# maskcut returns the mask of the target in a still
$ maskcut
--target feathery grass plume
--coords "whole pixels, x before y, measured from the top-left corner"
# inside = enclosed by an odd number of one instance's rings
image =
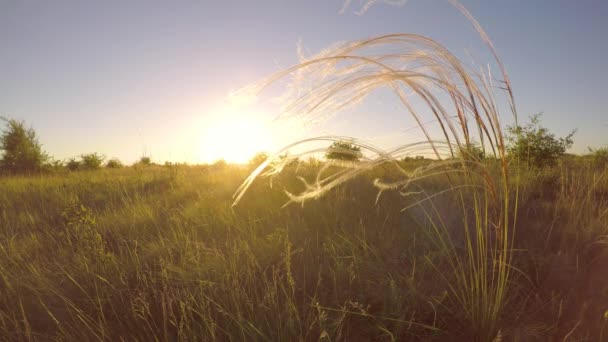
[[[392,181],[376,179],[374,183],[381,192],[398,189],[408,203],[404,209],[420,208],[427,224],[436,235],[435,241],[439,247],[451,256],[448,260],[451,273],[439,272],[450,292],[452,319],[463,323],[459,329],[478,340],[491,340],[499,335],[501,314],[505,305],[511,271],[512,244],[517,206],[518,182],[511,188],[499,110],[495,94],[492,75],[471,70],[441,44],[425,36],[401,33],[392,34],[341,44],[326,50],[317,56],[276,74],[256,85],[259,90],[281,79],[291,78],[284,101],[283,116],[316,120],[358,103],[375,89],[386,88],[392,91],[405,110],[415,121],[426,140],[386,151],[367,143],[347,137],[326,136],[302,140],[285,147],[269,158],[250,174],[234,195],[234,206],[238,203],[254,180],[260,175],[271,176],[280,172],[289,159],[277,163],[277,158],[293,149],[325,141],[329,143],[347,140],[360,147],[364,157],[360,162],[329,161],[322,166],[313,181],[303,180],[306,189],[298,194],[288,193],[289,201],[299,203],[316,198],[359,174],[381,165],[390,165],[400,178]],[[501,85],[513,117],[517,117],[510,81],[503,65],[486,33],[468,11],[456,1],[450,1],[473,25],[493,55],[502,75]],[[448,227],[434,202],[436,197],[452,194],[462,209],[460,227]],[[398,160],[413,153],[434,155],[437,161],[411,171],[401,166]],[[439,190],[424,189],[421,180],[431,177],[446,177],[452,186]],[[492,156],[495,163],[480,160],[468,152],[478,141],[484,156]],[[311,148],[293,156],[302,159],[305,155],[323,153],[327,148]],[[452,231],[461,228],[463,237],[458,243]]]

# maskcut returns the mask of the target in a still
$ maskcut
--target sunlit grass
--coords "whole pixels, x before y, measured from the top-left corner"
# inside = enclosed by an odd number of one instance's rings
[[[313,178],[322,166],[303,164],[286,167],[269,188],[263,178],[252,185],[237,207],[232,207],[232,194],[250,170],[239,167],[164,167],[128,168],[35,177],[0,177],[0,334],[10,340],[29,339],[114,340],[118,339],[273,340],[363,339],[411,340],[429,338],[460,340],[480,338],[474,319],[492,318],[491,306],[482,306],[484,286],[490,287],[470,270],[485,270],[491,281],[490,258],[480,259],[483,241],[477,241],[475,213],[475,194],[465,189],[448,192],[417,204],[421,199],[467,181],[461,173],[418,180],[420,194],[404,198],[395,191],[386,191],[379,197],[372,180],[390,176],[394,171],[381,167],[364,173],[303,206],[280,207],[289,199],[282,189],[298,193],[304,188],[297,175]],[[570,337],[588,338],[599,335],[604,323],[608,286],[601,270],[607,260],[602,237],[608,235],[608,178],[603,170],[564,165],[561,169],[525,172],[522,178],[519,221],[522,228],[517,231],[517,247],[510,264],[519,269],[510,276],[511,287],[495,326],[505,339],[562,338],[576,326]],[[399,164],[405,170],[414,170],[425,165],[413,162]],[[73,206],[75,198],[86,210]],[[77,231],[88,232],[78,239]]]
[[[608,177],[604,168],[564,161],[554,168],[520,170],[518,160],[507,160],[501,117],[506,111],[517,118],[513,94],[506,71],[484,31],[462,6],[453,3],[470,20],[494,56],[499,76],[476,72],[431,38],[410,34],[392,34],[339,45],[253,86],[258,90],[283,78],[293,79],[285,97],[284,116],[313,121],[357,104],[378,87],[390,89],[403,106],[403,113],[414,119],[426,140],[386,150],[349,137],[325,136],[294,142],[257,167],[217,164],[194,167],[141,165],[125,168],[0,179],[0,335],[8,340],[331,340],[548,340],[591,339],[604,336],[608,305],[608,283],[603,271],[608,260]],[[255,122],[227,118],[209,128],[207,145],[229,161],[242,163],[262,148],[262,140],[269,135]],[[306,158],[325,152],[332,142],[347,140],[364,151],[361,161],[319,161]],[[433,155],[434,160],[402,161],[414,154]],[[490,158],[482,159],[472,152],[477,143]]]

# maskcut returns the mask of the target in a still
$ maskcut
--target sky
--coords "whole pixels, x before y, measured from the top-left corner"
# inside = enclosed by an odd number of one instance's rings
[[[221,157],[223,131],[213,133],[214,127],[226,127],[225,116],[251,117],[244,126],[271,122],[272,132],[258,131],[266,139],[256,147],[272,150],[295,139],[324,134],[349,135],[387,145],[407,141],[406,132],[410,126],[402,111],[380,96],[370,99],[359,108],[307,128],[271,121],[278,113],[267,105],[236,109],[225,99],[233,91],[298,62],[298,43],[310,56],[338,41],[350,41],[382,34],[402,32],[422,34],[437,40],[461,57],[488,58],[483,45],[467,20],[444,0],[410,0],[405,6],[397,7],[378,3],[362,15],[357,14],[363,2],[355,0],[342,12],[343,0],[311,0],[133,1],[0,0],[0,116],[23,120],[35,129],[45,150],[57,160],[95,152],[131,163],[144,154],[156,161],[210,162]],[[608,72],[605,62],[608,51],[608,0],[555,1],[525,0],[501,1],[461,0],[490,35],[510,75],[520,118],[544,111],[543,124],[559,136],[577,128],[572,152],[579,153],[608,144],[608,112],[605,108]],[[237,139],[261,140],[247,134],[231,138],[233,151],[250,144]]]

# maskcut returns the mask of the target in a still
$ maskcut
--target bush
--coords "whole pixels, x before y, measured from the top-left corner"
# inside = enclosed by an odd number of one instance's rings
[[[82,166],[81,162],[77,160],[74,158],[70,158],[65,164],[66,168],[71,171],[75,171],[80,169]]]
[[[551,166],[555,165],[558,158],[564,154],[566,150],[572,146],[573,142],[572,138],[576,131],[574,130],[564,137],[558,138],[546,128],[542,127],[540,124],[542,113],[538,113],[530,117],[530,123],[525,126],[515,125],[507,127],[506,139],[508,143],[508,152],[512,158],[518,159],[532,166],[538,167]]]
[[[466,145],[461,146],[460,150],[458,153],[458,158],[460,159],[476,161],[481,161],[486,158],[486,154],[479,144],[475,143],[470,143],[468,146]]]
[[[117,158],[113,158],[109,160],[108,160],[106,164],[106,167],[109,168],[121,168],[124,166],[122,162],[118,159]]]
[[[79,252],[88,257],[91,257],[99,261],[107,257],[105,249],[105,243],[96,228],[96,221],[90,209],[81,203],[75,198],[69,202],[68,206],[62,212],[65,230],[60,234],[65,237],[66,241],[74,250]]]
[[[142,165],[152,165],[152,161],[150,157],[144,156],[143,156],[138,160],[137,164]]]
[[[325,155],[327,159],[351,161],[358,161],[362,157],[362,153],[360,147],[346,141],[336,141],[330,146]]]
[[[51,159],[48,160],[48,161],[43,164],[42,169],[46,172],[57,172],[63,170],[64,164],[61,160]]]
[[[81,155],[81,165],[83,169],[91,170],[98,169],[100,168],[105,158],[105,157],[102,156],[96,153],[88,153],[90,154],[85,154]]]
[[[0,170],[12,173],[27,173],[40,171],[43,165],[48,159],[47,154],[42,151],[41,146],[37,139],[35,131],[31,128],[27,129],[24,122],[11,119],[1,118],[0,119],[5,121],[7,126],[5,130],[1,132],[0,141],[0,150],[4,151],[0,163]]]

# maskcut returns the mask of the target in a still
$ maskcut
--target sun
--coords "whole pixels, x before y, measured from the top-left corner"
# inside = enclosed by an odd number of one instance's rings
[[[211,162],[222,159],[231,163],[247,163],[257,152],[268,152],[271,148],[272,139],[270,130],[261,120],[257,119],[252,115],[240,114],[225,115],[220,118],[211,124],[206,130],[203,141],[203,158]]]

